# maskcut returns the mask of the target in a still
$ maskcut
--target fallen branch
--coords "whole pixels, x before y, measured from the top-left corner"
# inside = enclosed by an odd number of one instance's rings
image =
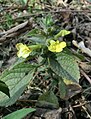
[[[31,19],[27,20],[27,21],[16,26],[10,29],[5,32],[2,32],[1,34],[0,43],[2,43],[8,40],[11,40],[9,39],[17,36],[18,36],[23,33],[27,31],[27,30],[31,30],[33,26],[32,23],[32,19]]]

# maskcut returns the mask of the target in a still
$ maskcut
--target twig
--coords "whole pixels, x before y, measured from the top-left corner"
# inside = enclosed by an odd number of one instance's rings
[[[86,113],[89,119],[91,119],[91,116],[87,110],[86,107],[82,106],[82,108]]]
[[[73,108],[77,108],[85,105],[89,103],[91,103],[91,101],[88,101],[84,102],[84,103],[72,106]]]
[[[87,79],[90,84],[91,84],[91,80],[87,74],[81,69],[82,70],[80,70],[83,76]]]
[[[91,87],[89,87],[82,92],[85,93],[90,90],[91,90]],[[91,93],[90,92],[90,94],[91,94]]]
[[[29,102],[36,103],[38,101],[36,100],[23,100],[20,99],[16,101],[23,102]]]

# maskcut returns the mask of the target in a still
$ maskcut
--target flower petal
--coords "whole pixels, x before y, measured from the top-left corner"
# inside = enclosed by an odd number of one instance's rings
[[[66,42],[61,42],[60,45],[61,49],[62,48],[66,47]]]
[[[17,55],[19,57],[27,58],[32,51],[31,49],[26,46],[28,45],[23,45],[22,43],[18,43],[16,46],[17,50],[18,50]]]
[[[54,40],[50,40],[50,43],[51,45],[56,43],[55,42]]]
[[[17,50],[21,50],[19,49],[24,46],[22,43],[20,43],[16,44],[16,46]]]
[[[50,46],[48,46],[48,50],[52,52],[61,52],[62,51],[65,46],[66,48],[66,42],[59,42],[59,40],[55,41],[51,40],[50,42]]]

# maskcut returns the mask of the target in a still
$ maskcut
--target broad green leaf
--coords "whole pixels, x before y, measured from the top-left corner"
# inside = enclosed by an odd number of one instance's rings
[[[3,73],[2,74],[0,77],[0,81],[1,79],[4,83],[5,82],[9,89],[10,93],[10,98],[7,98],[9,97],[1,92],[0,93],[0,106],[8,106],[14,104],[16,101],[20,96],[23,92],[27,85],[29,83],[33,76],[33,74],[35,70],[35,66],[34,66],[30,64],[21,63],[21,64],[16,65],[16,66],[9,70],[8,69]]]
[[[56,54],[56,58],[55,59],[49,58],[49,61],[51,69],[59,76],[63,78],[64,79],[70,80],[77,83],[78,81],[79,83],[80,74],[78,65],[76,61],[75,60],[73,55],[66,52],[61,52]]]
[[[65,99],[67,95],[67,86],[66,85],[60,77],[58,85],[59,87],[60,98]]]
[[[58,37],[63,37],[71,33],[70,31],[65,30],[61,30],[61,31],[53,37],[56,39],[60,38]]]
[[[24,108],[26,109],[21,109],[16,111],[12,113],[7,115],[8,116],[6,116],[1,119],[22,119],[23,118],[28,114],[33,112],[37,109],[31,108]]]
[[[33,44],[35,41],[36,44],[39,43],[44,45],[46,41],[46,38],[43,31],[38,29],[34,29],[30,31],[26,34],[26,37],[28,37],[27,40],[29,40],[31,42],[32,40]]]
[[[30,38],[27,39],[29,40],[36,43],[36,44],[39,43],[44,45],[46,42],[46,38],[44,36],[40,35],[35,35],[37,36],[33,36]]]
[[[41,95],[38,100],[39,102],[36,104],[38,105],[42,107],[50,107],[51,108],[52,107],[57,108],[59,106],[57,97],[56,96],[53,92],[54,91],[49,90],[51,91],[48,91]],[[38,103],[39,103],[40,104],[38,104]]]
[[[25,61],[27,59],[23,58],[19,58],[17,57],[14,63],[11,65],[9,69],[11,69],[17,65]]]
[[[0,81],[0,91],[4,93],[8,96],[10,97],[8,86],[2,81]]]

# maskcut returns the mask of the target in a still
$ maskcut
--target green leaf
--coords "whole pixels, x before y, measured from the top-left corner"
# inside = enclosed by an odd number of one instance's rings
[[[60,98],[65,99],[67,95],[67,86],[66,85],[60,77],[58,85],[59,87]]]
[[[38,106],[45,107],[49,107],[52,108],[50,107],[57,108],[59,106],[57,97],[56,96],[51,89],[50,91],[48,91],[41,95],[38,100],[39,102],[37,104]]]
[[[51,68],[56,74],[64,79],[70,80],[77,83],[79,82],[80,74],[78,65],[76,61],[75,60],[73,55],[68,53],[69,52],[61,52],[56,54],[56,58],[53,59],[51,56],[49,59],[49,63]]]
[[[43,17],[42,21],[44,24],[44,25],[48,27],[49,26],[53,25],[53,20],[51,15],[49,14],[44,18]]]
[[[43,44],[44,45],[46,41],[46,36],[43,34],[46,34],[42,31],[44,30],[34,29],[30,31],[26,34],[26,37],[28,37],[27,40],[29,40],[31,42],[38,44]]]
[[[27,39],[29,40],[36,43],[36,44],[40,44],[39,43],[44,45],[46,42],[46,37],[45,37],[41,35],[35,35],[37,36],[33,36],[30,38]]]
[[[34,72],[36,67],[30,64],[21,63],[21,64],[16,65],[16,66],[9,70],[7,70],[3,73],[2,74],[0,77],[0,80],[4,82],[5,82],[9,89],[10,93],[10,98],[7,98],[9,97],[1,92],[0,93],[0,106],[8,106],[14,104],[16,101],[18,99],[25,89],[27,85],[30,81],[32,79],[33,75]]]
[[[65,30],[61,30],[61,31],[53,37],[56,39],[60,38],[58,37],[63,37],[71,33],[70,31]]]
[[[24,58],[19,58],[17,56],[15,62],[11,65],[9,69],[11,69],[17,65],[24,62],[26,59]]]
[[[4,93],[9,97],[10,97],[8,86],[2,81],[0,81],[0,91]]]
[[[23,118],[28,114],[35,111],[37,109],[31,108],[24,108],[26,109],[21,109],[16,111],[12,113],[7,115],[8,116],[6,116],[1,119],[22,119]]]
[[[27,33],[24,35],[28,37],[36,36],[36,34],[39,34],[39,29],[35,29],[37,28],[33,29]]]

